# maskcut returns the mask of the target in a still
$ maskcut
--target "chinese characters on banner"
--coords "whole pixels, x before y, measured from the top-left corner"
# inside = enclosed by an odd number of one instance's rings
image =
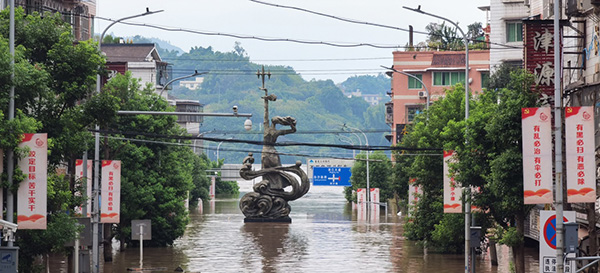
[[[443,170],[444,196],[444,213],[462,213],[462,189],[454,179],[449,173],[449,168],[448,164],[454,160],[454,151],[450,150],[451,151],[444,151],[443,155],[444,159]]]
[[[86,195],[87,199],[86,203],[87,211],[87,217],[90,217],[91,213],[91,200],[92,178],[92,160],[87,160],[87,168],[86,191]],[[78,182],[83,184],[83,160],[77,159],[75,166],[75,178]],[[75,207],[75,213],[81,215],[82,215],[82,207]],[[75,195],[81,196],[81,192],[76,192]],[[81,184],[77,186],[82,186]]]
[[[357,220],[360,221],[366,221],[367,211],[366,213],[367,208],[366,197],[366,188],[359,188],[356,190],[357,198]]]
[[[409,181],[409,192],[408,190],[409,197],[408,202],[408,217],[411,218],[412,214],[416,211],[418,202],[420,197],[422,196],[422,190],[420,186],[416,184],[416,178],[410,178]]]
[[[524,62],[526,70],[534,75],[536,86],[531,86],[532,89],[538,88],[541,93],[549,97],[554,97],[554,59],[553,20],[523,20],[524,32]]]
[[[380,189],[378,188],[370,188],[370,207],[371,205],[370,214],[371,221],[376,222],[380,221],[380,203],[379,205],[380,199]]]
[[[101,180],[102,184],[101,209],[101,223],[120,223],[120,193],[121,171],[121,161],[113,160],[102,160],[102,168]]]
[[[552,189],[552,147],[551,124],[550,107],[542,108],[522,108],[522,137],[524,201],[525,204],[547,204],[553,202]]]
[[[47,146],[47,134],[42,133],[38,134],[24,134],[22,142],[19,144],[19,148],[26,148],[29,150],[24,158],[20,159],[18,163],[20,170],[24,173],[25,177],[24,181],[20,183],[17,195],[17,223],[20,229],[46,229],[47,223]]]
[[[594,111],[592,106],[587,107],[565,107],[565,135],[567,182],[567,202],[572,203],[596,202],[596,177],[595,154],[594,121]]]

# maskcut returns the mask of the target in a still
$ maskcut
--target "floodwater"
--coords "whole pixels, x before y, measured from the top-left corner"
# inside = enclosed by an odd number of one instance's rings
[[[381,215],[379,221],[367,222],[356,220],[356,213],[345,201],[341,187],[313,187],[305,197],[292,202],[291,224],[245,223],[238,207],[238,199],[217,199],[214,203],[205,202],[202,211],[197,210],[191,211],[191,221],[184,236],[176,241],[172,247],[162,248],[144,248],[143,268],[154,268],[162,272],[172,272],[179,266],[187,272],[425,272],[448,273],[464,272],[464,256],[431,253],[424,255],[422,248],[404,238],[402,220],[394,215]],[[114,253],[113,262],[102,266],[104,272],[126,272],[128,268],[139,268],[139,248]],[[499,266],[491,266],[489,255],[478,256],[476,262],[476,273],[509,272],[509,250],[505,247],[498,247]],[[526,249],[526,272],[540,272],[536,249]]]

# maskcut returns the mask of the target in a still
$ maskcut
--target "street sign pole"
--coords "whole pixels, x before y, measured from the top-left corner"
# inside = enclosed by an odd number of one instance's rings
[[[140,246],[140,269],[143,269],[143,226],[145,225],[141,224],[140,225],[140,236],[139,240]]]

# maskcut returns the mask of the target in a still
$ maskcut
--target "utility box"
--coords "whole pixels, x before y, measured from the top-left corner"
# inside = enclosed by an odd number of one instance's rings
[[[475,226],[471,226],[470,229],[470,247],[472,248],[476,248],[481,246],[481,227]]]
[[[565,253],[577,253],[578,251],[579,240],[578,237],[578,223],[574,222],[566,222],[568,223],[564,223],[565,237],[564,236]]]

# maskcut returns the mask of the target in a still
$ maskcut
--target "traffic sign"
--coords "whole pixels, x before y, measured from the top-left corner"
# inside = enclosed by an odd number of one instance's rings
[[[555,211],[540,211],[539,220],[540,225],[539,232],[539,249],[540,273],[552,273],[556,272],[556,230],[556,215]],[[563,218],[564,222],[574,222],[576,219],[576,215],[574,211],[563,211]],[[575,272],[577,267],[575,261],[572,261],[564,263],[564,272]],[[569,257],[574,257],[575,253],[564,253]]]
[[[313,186],[352,186],[350,182],[350,178],[351,174],[350,167],[313,167]]]

